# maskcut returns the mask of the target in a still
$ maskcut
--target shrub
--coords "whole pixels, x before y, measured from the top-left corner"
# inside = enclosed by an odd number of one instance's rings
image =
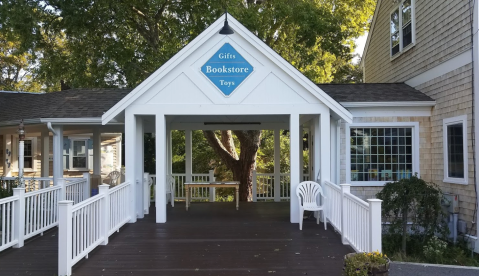
[[[386,255],[385,255],[377,251],[376,252],[366,253],[352,253],[345,256],[345,260],[344,271],[346,276],[355,275],[361,276],[374,275],[375,272],[384,271],[389,269],[389,260]]]
[[[432,236],[427,243],[423,248],[423,253],[425,257],[425,258],[428,262],[437,263],[441,263],[448,245],[447,242],[443,241],[439,239],[435,236]]]
[[[383,200],[382,207],[382,216],[389,222],[388,233],[394,236],[401,235],[401,251],[406,254],[406,242],[411,234],[420,237],[423,242],[436,234],[443,236],[448,235],[448,229],[447,225],[440,202],[442,198],[442,193],[435,183],[427,183],[415,175],[410,178],[388,183],[384,186],[383,190],[377,194],[377,198]],[[412,222],[409,226],[408,222]]]

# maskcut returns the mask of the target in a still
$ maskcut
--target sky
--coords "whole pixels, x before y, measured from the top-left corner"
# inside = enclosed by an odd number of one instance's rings
[[[354,53],[354,54],[358,54],[361,56],[362,56],[364,48],[367,38],[368,33],[365,33],[364,35],[360,37],[355,40],[356,45],[357,45],[355,50]],[[353,60],[355,63],[359,61],[359,60],[356,56]]]

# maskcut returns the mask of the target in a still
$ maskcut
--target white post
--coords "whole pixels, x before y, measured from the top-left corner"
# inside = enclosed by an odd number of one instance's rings
[[[110,218],[110,204],[109,189],[109,185],[105,184],[101,184],[100,186],[99,184],[99,193],[103,198],[102,197],[101,210],[101,218],[102,216],[101,224],[102,222],[101,229],[101,234],[103,238],[103,242],[100,244],[105,245],[107,245],[109,241],[109,237],[108,235],[110,224],[109,226]]]
[[[24,142],[21,138],[19,141],[19,151],[18,170],[18,176],[21,183],[20,184],[19,183],[20,187],[25,187],[24,174]]]
[[[280,167],[281,154],[280,133],[280,129],[276,128],[278,129],[274,129],[274,199],[275,203],[280,201],[281,193],[281,177],[280,172],[281,174]],[[254,193],[254,198],[256,195],[256,193]],[[256,178],[253,178],[254,182]],[[252,190],[255,191],[257,190]]]
[[[304,180],[304,162],[303,157],[304,159],[303,146],[303,142],[304,130],[302,125],[299,125],[299,131],[298,129],[299,134],[299,138],[298,151],[299,156],[300,174],[300,182],[303,182]]]
[[[83,188],[83,200],[90,198],[91,190],[91,177],[90,173],[86,172],[87,173],[83,173],[83,177],[86,181],[86,183]]]
[[[296,189],[300,182],[300,174],[301,170],[299,156],[300,158],[299,149],[300,142],[299,131],[300,126],[299,123],[299,114],[291,114],[290,117],[290,169],[291,173],[290,178],[290,222],[293,223],[299,223],[300,219],[299,210],[299,204],[298,199],[296,195]]]
[[[66,200],[66,180],[64,178],[59,178],[55,184],[57,186],[61,186],[61,189],[59,194],[60,196],[59,201]]]
[[[192,180],[192,131],[190,130],[185,130],[185,166],[186,178],[186,182],[191,182]]]
[[[369,203],[369,227],[370,231],[369,235],[370,243],[369,248],[369,252],[377,251],[382,252],[382,233],[381,210],[381,206],[382,200],[376,199],[366,199]]]
[[[164,114],[157,114],[155,118],[156,144],[156,154],[155,152],[156,160],[156,192],[155,196],[156,200],[156,223],[165,223],[167,218],[166,213],[166,198],[165,196],[166,192],[165,188],[166,180],[166,171],[167,167],[166,162],[166,132],[166,125],[165,118]]]
[[[215,189],[214,187],[210,187],[209,190],[209,202],[214,202],[215,200]],[[214,170],[209,170],[209,180],[210,182],[214,182],[215,180],[214,174]]]
[[[326,180],[331,180],[331,154],[330,131],[330,118],[329,113],[321,113],[320,118],[320,127],[321,131],[320,136],[320,159],[321,157],[320,163],[321,181],[321,185]]]
[[[347,210],[346,205],[346,201],[344,200],[345,196],[346,193],[350,193],[350,184],[340,184],[341,188],[341,230],[340,228],[341,234],[341,238],[342,242],[344,245],[348,245],[349,243],[346,236],[346,230],[348,226],[347,224],[346,215]]]
[[[136,118],[134,114],[130,113],[127,108],[125,116],[125,176],[125,180],[130,183],[130,206],[128,207],[130,211],[130,223],[134,223],[137,221],[136,202],[135,203],[136,195],[136,184],[135,171],[136,163],[141,161],[136,159],[135,151],[136,149]]]
[[[12,136],[8,134],[9,135],[5,134],[3,137],[4,160],[3,168],[3,175],[7,177],[11,177],[13,175],[11,174],[13,161],[12,159],[13,157],[12,148]]]
[[[62,126],[57,125],[53,127],[55,133],[53,137],[53,179],[54,185],[58,185],[57,183],[58,179],[63,178],[63,126]]]
[[[309,153],[314,155],[313,160],[313,171],[314,175],[311,176],[311,180],[322,184],[321,181],[321,149],[322,151],[321,144],[321,132],[319,116],[316,116],[313,121],[314,126],[313,143],[312,147],[314,152],[310,151],[311,152]]]
[[[136,181],[133,183],[137,192],[136,195],[136,211],[138,218],[144,218],[143,194],[144,159],[144,131],[143,118],[138,116],[136,119],[136,130],[135,134],[136,136],[135,143],[136,147],[135,152],[135,177]],[[165,154],[165,151],[162,152]]]
[[[101,132],[98,126],[93,129],[93,175],[97,175],[100,176],[101,174]],[[121,158],[120,161],[121,163]]]
[[[49,165],[50,161],[49,160],[50,144],[49,130],[45,128],[46,129],[43,129],[41,133],[42,135],[42,140],[41,155],[42,159],[41,168],[41,176],[44,177],[49,177]],[[43,188],[48,188],[44,184]]]
[[[72,236],[73,232],[72,217],[72,213],[73,201],[60,201],[58,204],[58,216],[59,222],[58,227],[59,243],[58,250],[58,275],[72,275]]]
[[[17,196],[19,198],[14,203],[14,209],[15,211],[13,219],[13,228],[12,233],[13,231],[14,239],[18,239],[18,243],[13,246],[15,248],[20,248],[24,246],[25,216],[25,188],[13,188],[13,196]]]
[[[150,198],[149,179],[149,173],[147,172],[144,173],[143,183],[144,199],[143,198],[144,210],[144,214],[149,214],[149,206]]]
[[[253,170],[252,181],[252,198],[253,202],[257,202],[257,174],[256,170]]]

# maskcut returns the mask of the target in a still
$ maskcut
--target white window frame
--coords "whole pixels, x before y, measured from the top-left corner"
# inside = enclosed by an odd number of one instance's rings
[[[25,141],[29,140],[32,144],[32,168],[24,168],[24,172],[36,172],[37,166],[35,157],[38,155],[37,150],[37,138],[35,137],[27,137],[23,140]],[[19,146],[19,139],[20,138],[16,137],[14,139],[14,143],[12,151],[13,151],[12,161],[14,161],[14,163],[12,162],[11,166],[12,172],[18,172],[18,164],[19,158],[18,154]]]
[[[69,171],[89,171],[88,166],[89,166],[89,162],[88,139],[90,138],[84,137],[80,138],[76,137],[69,137],[70,141],[70,152],[69,156],[70,166]],[[76,141],[81,141],[85,144],[86,154],[85,159],[86,157],[86,167],[74,167],[73,165],[74,151],[74,147],[73,149],[74,142],[78,142]]]
[[[444,119],[443,120],[443,146],[444,168],[444,177],[443,182],[450,183],[468,185],[468,150],[467,127],[467,115],[458,116]],[[463,128],[463,146],[464,178],[457,178],[449,177],[448,166],[448,152],[447,125],[462,124]]]
[[[392,60],[396,58],[414,46],[416,42],[416,34],[415,29],[416,31],[415,8],[415,0],[411,0],[411,43],[404,48],[402,44],[403,39],[402,12],[402,7],[405,0],[403,0],[391,10],[388,21],[389,34],[389,51],[390,59]],[[390,27],[391,21],[391,16],[397,9],[399,12],[399,39],[400,37],[399,46],[399,50],[396,54],[392,55],[392,40],[391,25]]]
[[[380,122],[378,123],[354,123],[345,125],[346,136],[346,182],[354,186],[383,186],[387,183],[392,181],[351,181],[351,155],[350,132],[350,128],[356,128],[360,127],[369,128],[386,128],[405,127],[412,128],[412,170],[411,174],[413,175],[417,174],[420,178],[420,169],[419,146],[419,122]]]

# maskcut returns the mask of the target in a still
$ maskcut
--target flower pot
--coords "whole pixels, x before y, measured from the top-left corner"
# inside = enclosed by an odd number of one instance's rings
[[[388,276],[389,272],[390,260],[384,256],[378,257],[379,253],[350,253],[344,256],[344,265],[345,275],[363,275],[384,276]],[[368,254],[373,254],[369,256]],[[351,260],[348,262],[349,258]]]

